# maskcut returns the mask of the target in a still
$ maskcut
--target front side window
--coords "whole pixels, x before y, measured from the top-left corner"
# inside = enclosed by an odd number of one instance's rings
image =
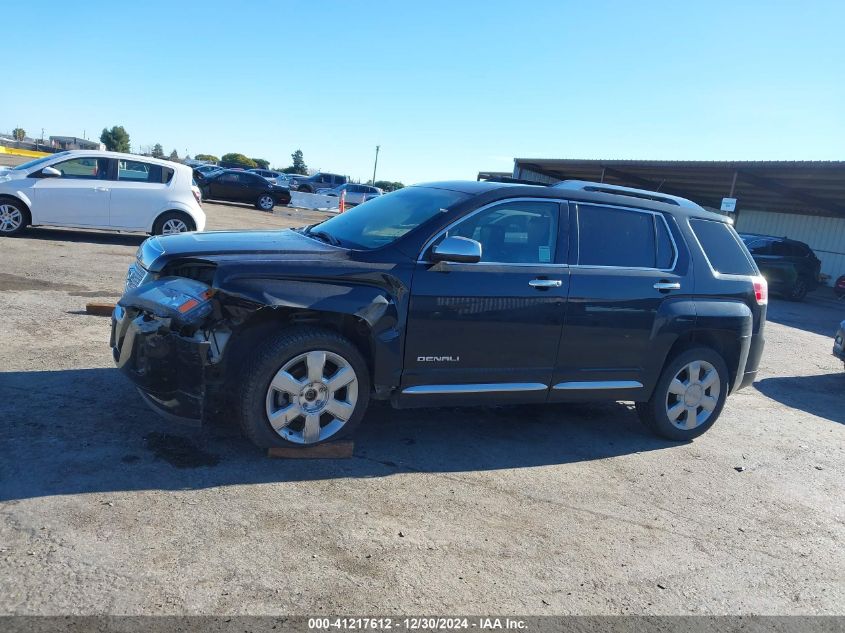
[[[118,181],[127,181],[153,183],[162,183],[163,179],[162,170],[161,166],[140,161],[126,160],[120,159],[118,162]]]
[[[690,224],[712,267],[717,273],[743,275],[756,275],[757,273],[751,259],[746,254],[746,248],[732,227],[724,222],[700,219],[691,219]]]
[[[62,174],[62,178],[100,180],[108,179],[108,158],[103,158],[85,157],[83,158],[77,158],[55,164],[51,166],[56,169]]]
[[[578,206],[579,251],[578,264],[586,266],[601,266],[635,268],[647,268],[670,267],[657,265],[674,260],[674,251],[670,252],[671,244],[668,234],[660,234],[659,241],[662,245],[659,254],[655,219],[661,226],[663,222],[653,214],[597,205],[582,205]]]
[[[558,232],[558,216],[559,204],[555,202],[535,201],[516,201],[499,204],[472,215],[448,231],[447,235],[465,237],[479,242],[482,247],[482,262],[543,264],[553,263]]]
[[[227,173],[220,176],[219,181],[223,183],[234,183],[238,182],[238,174],[232,173]]]
[[[388,245],[467,197],[466,194],[448,190],[412,186],[367,201],[342,214],[337,215],[313,227],[310,231],[328,234],[345,247],[368,250]]]

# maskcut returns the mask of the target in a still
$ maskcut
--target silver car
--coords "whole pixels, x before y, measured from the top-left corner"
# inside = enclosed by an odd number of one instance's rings
[[[368,200],[379,196],[383,194],[382,190],[376,187],[365,185],[351,183],[347,183],[333,188],[328,188],[318,189],[316,193],[318,194],[336,197],[340,197],[343,192],[346,191],[345,201],[346,205],[353,206],[360,204]]]

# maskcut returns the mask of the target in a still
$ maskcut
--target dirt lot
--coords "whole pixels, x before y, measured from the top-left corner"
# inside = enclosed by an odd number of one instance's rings
[[[87,300],[116,300],[140,236],[57,230],[33,230],[21,238],[0,241],[0,613],[54,614],[273,613],[310,614],[434,613],[607,614],[755,613],[782,614],[842,613],[845,602],[844,366],[830,355],[831,333],[845,311],[834,303],[813,299],[802,305],[773,300],[759,383],[731,398],[718,425],[696,442],[681,446],[650,437],[625,404],[397,412],[378,406],[366,417],[352,460],[270,461],[232,431],[175,429],[150,412],[113,365],[108,347],[109,319],[83,314]],[[248,208],[208,204],[209,228],[300,226],[314,220],[295,211],[270,216]]]

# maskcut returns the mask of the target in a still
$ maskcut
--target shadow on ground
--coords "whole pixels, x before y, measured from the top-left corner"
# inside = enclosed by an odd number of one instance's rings
[[[789,407],[807,412],[818,417],[824,418],[845,425],[845,411],[842,404],[842,394],[845,387],[845,372],[831,374],[765,378],[755,383],[754,387],[766,396]]]
[[[805,302],[793,302],[780,299],[770,300],[767,312],[767,320],[784,325],[831,338],[831,348],[833,344],[833,338],[840,323],[845,317],[845,300],[841,303],[828,298],[826,294],[817,296],[810,294]]]
[[[139,245],[149,236],[144,233],[121,233],[90,230],[57,229],[51,228],[31,228],[21,235],[29,239],[72,242],[76,243],[83,242],[108,245],[126,245],[135,246]]]
[[[167,423],[146,407],[128,381],[115,369],[87,369],[47,372],[0,372],[0,480],[0,500],[95,492],[157,489],[174,490],[257,483],[388,476],[401,472],[455,472],[534,467],[579,462],[675,446],[645,432],[630,407],[619,403],[395,411],[383,403],[374,403],[357,435],[354,458],[345,460],[271,460],[243,439],[231,425],[196,431]]]

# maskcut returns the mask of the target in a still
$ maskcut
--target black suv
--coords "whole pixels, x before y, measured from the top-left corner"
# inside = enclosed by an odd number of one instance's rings
[[[821,262],[807,244],[799,241],[771,236],[744,233],[739,235],[748,248],[762,275],[766,278],[772,292],[776,292],[793,301],[802,301],[808,293],[818,287]]]
[[[335,188],[348,182],[348,177],[336,174],[321,172],[305,178],[299,177],[292,177],[290,184],[291,188],[298,191],[306,193],[315,193],[318,189],[327,188]]]
[[[314,444],[350,433],[363,418],[370,398],[389,400],[397,407],[609,400],[633,400],[644,423],[658,435],[685,441],[705,432],[718,418],[728,394],[753,382],[762,350],[768,286],[729,221],[678,197],[589,183],[567,182],[551,187],[475,182],[443,182],[409,187],[372,200],[316,225],[290,231],[190,233],[146,239],[128,273],[126,292],[114,311],[111,344],[116,362],[154,407],[171,416],[201,420],[214,410],[233,410],[246,435],[259,446]]]

